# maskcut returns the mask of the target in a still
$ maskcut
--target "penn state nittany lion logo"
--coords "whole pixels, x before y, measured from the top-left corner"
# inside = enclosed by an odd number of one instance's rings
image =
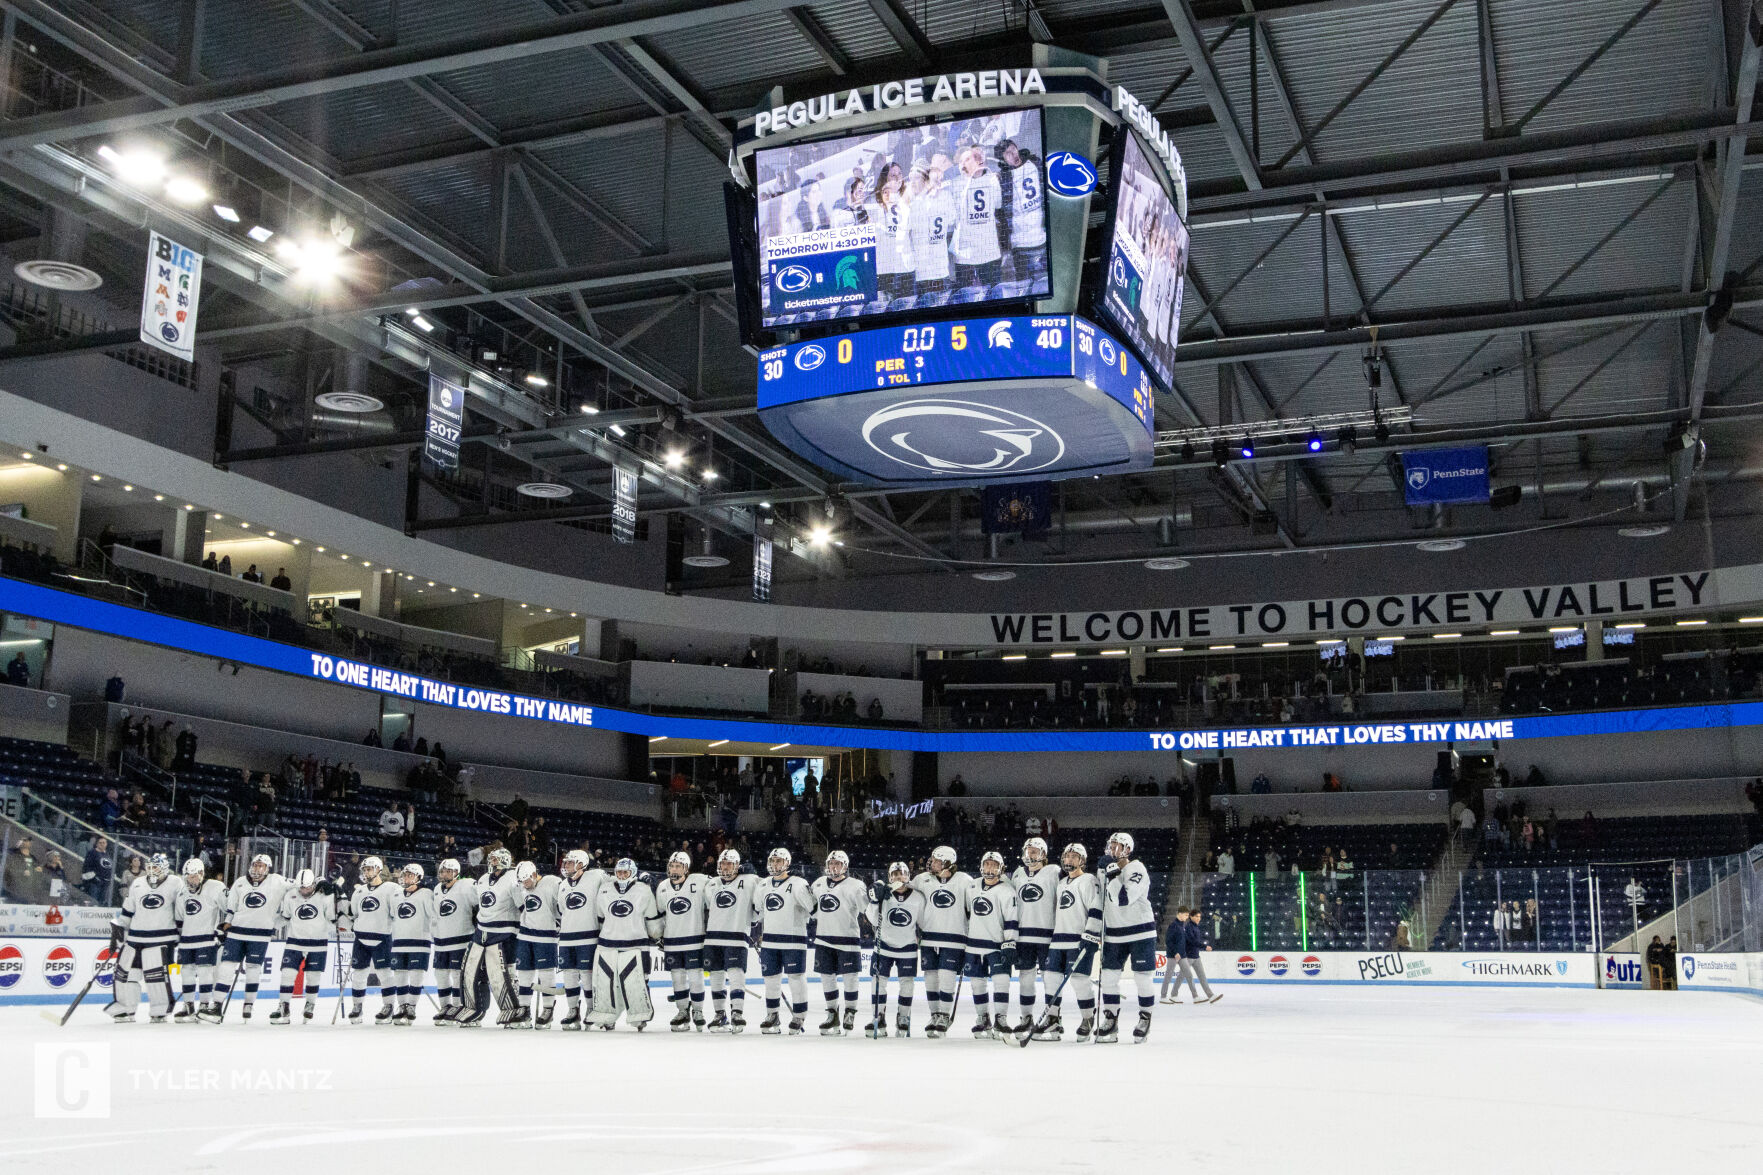
[[[1057,902],[1059,910],[1066,910],[1072,908],[1076,903],[1075,895],[1071,891],[1067,890],[1060,894]]]
[[[149,893],[142,898],[140,904],[143,909],[154,910],[159,909],[164,903],[164,899],[158,894]]]
[[[415,917],[416,909],[414,903],[408,902],[403,902],[398,905],[396,912],[396,916],[403,921]]]
[[[911,925],[913,920],[910,911],[902,907],[897,906],[889,912],[888,917],[890,924],[902,928]]]
[[[718,892],[715,898],[715,904],[720,909],[729,909],[736,905],[738,898],[734,891],[726,889]]]
[[[369,896],[364,898],[361,904],[362,913],[371,913],[380,909],[380,900],[374,897]]]
[[[689,914],[692,908],[692,902],[687,897],[676,897],[669,904],[668,909],[670,914],[681,916]]]
[[[246,908],[251,909],[262,909],[267,903],[267,896],[260,892],[252,892],[246,895],[245,904]]]
[[[1031,903],[1040,901],[1044,895],[1043,891],[1037,884],[1027,883],[1019,888],[1018,895],[1019,901],[1023,903]]]
[[[587,898],[585,894],[578,892],[571,892],[565,899],[564,905],[566,909],[574,911],[583,908],[587,902]]]
[[[528,912],[533,912],[538,910],[541,906],[542,902],[539,896],[535,894],[530,894],[525,898],[524,905],[524,909]]]
[[[630,916],[634,910],[634,906],[632,902],[623,899],[619,899],[612,902],[608,908],[609,915],[616,918],[622,918]]]
[[[1407,471],[1407,481],[1410,487],[1417,490],[1424,488],[1429,483],[1431,472],[1429,468],[1419,467]]]
[[[776,912],[781,911],[784,907],[784,900],[782,896],[775,893],[767,895],[764,903],[765,907],[768,912]]]
[[[442,917],[449,917],[456,913],[458,907],[454,901],[450,899],[443,899],[439,904],[437,908],[437,914]]]
[[[186,917],[192,917],[200,914],[203,905],[199,899],[192,898],[185,901],[184,910]]]
[[[301,920],[316,920],[319,916],[319,911],[317,905],[310,903],[304,903],[296,908],[296,917]]]
[[[840,901],[836,895],[828,893],[821,897],[819,905],[820,910],[825,913],[835,913],[840,907]]]
[[[943,474],[1027,473],[1054,465],[1065,455],[1065,444],[1059,434],[1042,421],[1012,410],[966,400],[921,398],[902,401],[876,410],[864,422],[860,431],[865,442],[879,454],[912,468]]]
[[[932,896],[931,901],[934,906],[941,909],[947,909],[953,907],[956,903],[956,896],[951,890],[943,889],[935,892]]]
[[[492,908],[496,902],[496,894],[492,891],[487,890],[481,894],[479,901],[481,908],[488,910]]]
[[[995,908],[993,902],[988,898],[981,896],[975,898],[971,912],[976,916],[988,916],[993,913]]]

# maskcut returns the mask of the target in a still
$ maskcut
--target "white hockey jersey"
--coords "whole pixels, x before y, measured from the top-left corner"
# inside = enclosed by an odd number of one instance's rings
[[[603,949],[630,949],[646,947],[661,933],[661,916],[655,901],[655,892],[637,878],[622,883],[614,879],[600,889],[597,904],[600,920],[599,947]]]
[[[667,951],[687,951],[700,949],[705,942],[706,919],[706,889],[709,879],[701,874],[691,873],[678,884],[669,878],[662,878],[655,885],[657,906],[663,918],[663,945]]]
[[[346,905],[344,913],[356,940],[375,945],[386,940],[390,934],[394,905],[403,894],[401,887],[387,879],[372,887],[364,882],[357,883]]]
[[[228,937],[268,942],[273,936],[275,918],[289,884],[284,877],[272,872],[260,883],[253,883],[247,874],[235,880],[228,896],[224,921],[229,924]]]
[[[285,937],[287,948],[296,951],[310,951],[328,947],[335,936],[337,921],[337,908],[334,896],[316,890],[309,896],[302,896],[297,887],[289,887],[278,912],[277,931]]]
[[[927,904],[925,894],[908,886],[903,895],[891,889],[880,902],[876,919],[878,940],[877,948],[882,955],[898,959],[916,958],[919,945],[919,926]]]
[[[1149,898],[1150,882],[1149,872],[1140,861],[1129,861],[1117,875],[1106,882],[1103,913],[1107,941],[1124,943],[1155,937],[1156,925]]]
[[[530,890],[517,885],[514,897],[522,903],[517,938],[522,941],[550,943],[557,941],[559,922],[559,890],[562,879],[556,875],[541,875]]]
[[[431,932],[434,948],[441,951],[459,950],[469,943],[474,926],[477,909],[477,884],[473,879],[461,877],[454,880],[451,885],[437,884],[433,891],[435,900],[435,916]]]
[[[1061,876],[1056,885],[1056,909],[1052,943],[1054,949],[1072,950],[1078,947],[1087,928],[1093,932],[1099,924],[1100,915],[1096,875],[1084,872],[1075,877]]]
[[[399,894],[392,904],[393,915],[391,935],[393,951],[426,951],[430,948],[436,916],[436,907],[433,890],[419,887],[412,892]]]
[[[719,876],[710,877],[705,886],[706,920],[705,941],[707,945],[734,948],[745,946],[757,913],[753,896],[760,879],[755,874],[743,873],[726,882]]]
[[[965,950],[967,938],[967,918],[966,903],[967,893],[975,883],[972,876],[962,871],[955,872],[946,880],[940,880],[927,870],[913,880],[913,887],[926,896],[926,907],[920,918],[920,936],[922,945],[927,948]]]
[[[228,899],[227,889],[221,881],[212,878],[204,881],[197,891],[189,891],[186,884],[185,892],[180,896],[181,912],[179,946],[186,949],[200,949],[217,945],[217,928],[225,913]]]
[[[912,243],[909,228],[909,207],[903,199],[897,197],[892,204],[885,206],[876,201],[865,205],[869,223],[874,226],[877,236],[876,265],[878,274],[913,273]]]
[[[989,886],[982,879],[969,889],[966,903],[967,923],[966,952],[975,955],[988,955],[1015,941],[1018,933],[1016,892],[1010,882],[1002,880]]]
[[[856,952],[860,950],[861,929],[860,918],[868,914],[871,903],[869,889],[861,882],[848,875],[837,883],[825,876],[815,879],[810,888],[815,907],[813,939],[815,944],[843,952]]]
[[[481,936],[499,935],[506,936],[516,933],[522,904],[514,870],[509,869],[496,876],[487,875],[477,883],[478,903],[477,930]]]
[[[1011,235],[1010,245],[1014,248],[1031,248],[1045,245],[1046,237],[1043,203],[1044,195],[1039,161],[1025,155],[1020,166],[1011,170],[1010,177],[1012,204]]]
[[[955,226],[955,206],[949,190],[940,187],[934,191],[926,190],[911,201],[908,217],[910,244],[916,280],[921,283],[948,279],[950,272],[949,242]]]
[[[1025,866],[1018,866],[1011,877],[1011,882],[1016,891],[1019,940],[1026,944],[1046,944],[1051,941],[1055,922],[1057,885],[1061,872],[1057,866],[1049,863],[1032,872]]]
[[[559,913],[559,930],[558,939],[560,946],[578,947],[596,945],[599,937],[600,921],[597,899],[602,888],[609,883],[609,876],[603,869],[586,869],[577,881],[561,878],[557,894]]]
[[[182,914],[179,890],[188,892],[187,884],[177,875],[169,874],[156,885],[144,875],[135,879],[129,886],[113,924],[125,927],[125,941],[130,945],[140,947],[174,945],[178,939],[178,927]]]
[[[762,880],[754,891],[754,910],[762,919],[763,948],[805,950],[807,945],[807,920],[814,908],[814,899],[808,883],[801,878],[791,875],[780,880],[769,877]]]
[[[962,265],[978,265],[1000,260],[1001,254],[997,217],[1000,200],[1000,185],[996,174],[987,170],[975,176],[961,176],[956,182],[957,190],[958,225],[954,240],[954,258]]]

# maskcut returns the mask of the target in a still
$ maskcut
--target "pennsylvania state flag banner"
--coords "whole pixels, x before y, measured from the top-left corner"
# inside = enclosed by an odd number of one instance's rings
[[[982,529],[985,534],[1020,534],[1029,536],[1047,533],[1052,523],[1051,482],[1036,482],[984,486],[982,492]]]

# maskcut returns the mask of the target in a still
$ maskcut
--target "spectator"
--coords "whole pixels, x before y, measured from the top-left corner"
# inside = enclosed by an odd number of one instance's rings
[[[442,768],[445,768],[447,761],[447,756],[441,744],[437,741],[430,749],[430,756],[439,763]]]
[[[412,748],[411,741],[407,731],[400,731],[393,741],[392,748],[394,751],[406,753],[410,752]]]
[[[517,823],[523,823],[527,820],[529,813],[529,804],[517,793],[507,806],[506,811],[510,820]]]
[[[444,834],[437,850],[437,857],[442,860],[450,858],[457,859],[460,855],[455,836],[451,834]]]
[[[1623,892],[1637,922],[1646,920],[1647,898],[1646,888],[1631,874],[1630,882],[1624,888]]]
[[[173,720],[169,718],[158,728],[157,737],[149,739],[149,757],[155,765],[163,769],[170,769],[174,760],[176,737]]]
[[[117,824],[122,814],[122,807],[117,789],[112,788],[106,791],[106,796],[99,809],[99,823],[107,831],[114,831]]]
[[[113,867],[108,838],[97,835],[87,850],[82,867],[81,879],[82,887],[89,898],[95,903],[103,904],[108,899]]]
[[[1648,981],[1647,987],[1655,989],[1664,989],[1664,965],[1665,947],[1660,935],[1655,934],[1645,952]]]
[[[407,851],[414,851],[417,845],[416,812],[413,804],[406,803],[403,808],[403,843]]]
[[[232,563],[229,555],[222,556],[216,569],[220,574],[231,577],[232,573]]]
[[[1676,935],[1672,935],[1667,941],[1664,951],[1664,978],[1668,990],[1677,990],[1677,969],[1676,960],[1679,947]]]
[[[405,827],[404,818],[395,803],[388,801],[379,818],[378,828],[381,839],[389,847],[395,845],[403,836]]]
[[[206,570],[213,572],[217,572],[219,568],[218,559],[214,552],[210,550],[202,562],[201,566]]]
[[[119,891],[125,891],[136,880],[145,875],[145,868],[143,859],[138,855],[131,855],[119,884]]]
[[[377,727],[373,727],[368,729],[365,736],[362,741],[363,745],[371,747],[378,747],[382,746],[381,737]]]
[[[1410,934],[1410,922],[1403,918],[1398,924],[1392,943],[1393,949],[1399,951],[1409,951],[1413,950]]]
[[[1219,854],[1217,858],[1217,872],[1223,875],[1233,875],[1235,871],[1235,859],[1230,849],[1227,845]]]
[[[879,697],[872,698],[867,708],[867,716],[870,721],[880,722],[884,716],[884,710]]]
[[[198,738],[190,725],[186,724],[177,735],[175,742],[175,754],[171,763],[171,771],[183,771],[193,769],[198,745]]]
[[[30,684],[30,667],[23,651],[21,649],[7,665],[6,678],[9,685],[28,688]]]
[[[263,580],[262,574],[259,572],[255,563],[251,563],[248,568],[240,577],[243,582],[261,584]]]
[[[75,892],[68,882],[60,853],[56,851],[49,851],[43,866],[47,898],[52,904],[69,901]]]
[[[269,583],[272,588],[283,591],[292,591],[292,582],[287,573],[285,568],[279,568],[277,573]]]
[[[125,806],[121,818],[121,822],[134,828],[139,829],[144,828],[149,819],[149,813],[146,801],[143,793],[138,788],[132,794]]]
[[[19,904],[39,904],[46,895],[46,886],[42,868],[35,858],[33,838],[28,835],[20,838],[6,860],[3,879],[3,887],[6,895]]]
[[[419,736],[411,749],[413,754],[426,757],[429,753],[429,748],[426,738]]]

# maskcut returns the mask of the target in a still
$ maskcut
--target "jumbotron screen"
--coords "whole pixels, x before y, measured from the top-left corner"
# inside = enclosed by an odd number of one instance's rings
[[[1100,315],[1139,352],[1149,368],[1167,388],[1171,383],[1181,315],[1184,280],[1190,237],[1158,169],[1152,164],[1136,133],[1126,132],[1117,159],[1118,176],[1107,267],[1097,307]]]
[[[756,158],[760,301],[763,328],[1043,297],[1050,293],[1041,111],[1012,110],[757,151]]]

